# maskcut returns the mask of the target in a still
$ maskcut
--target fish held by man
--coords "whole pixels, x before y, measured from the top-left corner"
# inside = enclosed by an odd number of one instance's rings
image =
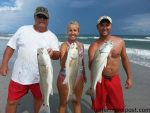
[[[50,57],[48,53],[46,48],[39,48],[37,51],[38,66],[39,70],[40,78],[40,84],[41,90],[43,97],[43,103],[39,111],[39,113],[50,113],[49,97],[51,93],[52,94],[53,94],[53,90],[52,86],[53,80],[53,69]]]
[[[96,96],[96,86],[97,82],[100,82],[101,84],[102,78],[102,73],[104,68],[106,67],[108,59],[109,54],[113,46],[113,42],[112,41],[108,41],[106,42],[101,46],[99,46],[101,47],[97,49],[94,56],[94,60],[91,67],[91,71],[92,81],[91,86],[86,92],[86,94],[91,96],[93,98],[97,97]]]
[[[68,93],[67,100],[69,100],[69,98],[72,94],[73,96],[73,91],[77,76],[79,72],[79,56],[77,43],[72,43],[69,48],[66,61],[65,65],[66,69],[66,76],[63,82],[63,84],[67,84],[68,88]]]

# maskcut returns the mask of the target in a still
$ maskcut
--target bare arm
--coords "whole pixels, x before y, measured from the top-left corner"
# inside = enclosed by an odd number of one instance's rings
[[[91,67],[93,60],[95,52],[95,48],[93,44],[91,45],[90,46],[88,50],[88,54],[89,60],[88,64],[90,71],[91,69]]]
[[[3,57],[2,63],[0,69],[0,74],[4,76],[6,76],[8,72],[8,64],[9,60],[13,54],[14,51],[15,50],[10,47],[8,45],[7,48],[5,50]]]
[[[131,70],[128,57],[126,51],[125,43],[123,40],[123,45],[121,55],[122,63],[127,76],[126,85],[125,86],[127,89],[132,87],[132,83],[131,74]]]
[[[65,64],[67,56],[67,45],[64,43],[63,43],[60,48],[60,62],[61,68],[65,68]]]

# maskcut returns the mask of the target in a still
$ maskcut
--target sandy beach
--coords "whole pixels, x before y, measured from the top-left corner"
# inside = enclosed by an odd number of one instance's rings
[[[120,71],[121,75],[121,79],[123,88],[125,101],[126,113],[134,113],[138,112],[143,113],[149,113],[150,111],[150,100],[149,96],[150,92],[149,88],[150,84],[150,79],[149,75],[150,71],[150,68],[138,65],[131,63],[132,75],[133,83],[133,87],[127,91],[124,87],[125,82],[126,78],[125,73],[123,70],[122,65]],[[50,96],[50,101],[51,113],[57,113],[57,109],[59,101],[58,93],[56,85],[57,76],[60,68],[59,61],[53,61],[54,73],[54,82],[53,80],[54,95]],[[87,78],[87,82],[84,87],[84,90],[81,102],[82,113],[88,113],[86,112],[93,113],[95,113],[91,110],[90,105],[91,107],[91,101],[89,96],[85,95],[85,91],[86,91],[90,84],[89,76],[90,76],[87,64],[88,64],[88,58],[86,53],[85,55],[86,73]],[[1,76],[0,77],[0,113],[4,113],[5,109],[5,105],[7,100],[7,92],[8,84],[10,80],[11,74],[11,72],[9,72],[9,75],[5,77]],[[18,105],[17,113],[33,113],[33,106],[32,108],[33,101],[31,93],[30,92],[25,96],[24,96]],[[68,113],[73,113],[73,110],[71,101],[69,101],[67,112]],[[113,113],[110,111],[105,111],[108,113]],[[10,70],[11,71],[12,67]]]

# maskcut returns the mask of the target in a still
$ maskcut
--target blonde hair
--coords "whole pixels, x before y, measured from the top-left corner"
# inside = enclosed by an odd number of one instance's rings
[[[70,21],[67,27],[67,32],[69,28],[69,27],[71,24],[79,26],[78,27],[78,31],[80,31],[80,26],[78,22],[76,21]]]

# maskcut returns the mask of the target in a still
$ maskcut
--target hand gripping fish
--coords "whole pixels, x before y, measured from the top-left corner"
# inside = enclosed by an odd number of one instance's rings
[[[53,94],[52,84],[53,80],[53,69],[50,57],[47,51],[47,49],[43,48],[39,48],[37,51],[38,66],[39,70],[40,78],[40,85],[43,97],[44,100],[39,112],[40,113],[50,113],[49,99],[49,95],[52,94]]]
[[[78,48],[76,43],[72,43],[69,48],[67,57],[65,65],[66,69],[66,76],[63,82],[63,84],[67,84],[68,86],[68,95],[67,100],[69,100],[70,95],[74,94],[73,93],[73,91],[76,79],[79,72],[79,57]]]
[[[97,49],[95,53],[93,62],[91,68],[91,72],[92,80],[91,87],[87,90],[86,94],[89,95],[93,98],[97,97],[96,96],[96,86],[97,82],[100,82],[101,84],[102,78],[102,73],[105,66],[106,68],[107,63],[107,59],[110,52],[113,46],[113,45],[112,41],[108,41],[106,42],[101,46],[99,46],[101,47]]]

